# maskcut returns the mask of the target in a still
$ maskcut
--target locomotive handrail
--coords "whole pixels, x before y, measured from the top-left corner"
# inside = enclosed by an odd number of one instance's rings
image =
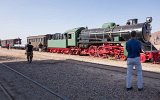
[[[130,31],[119,31],[115,32],[104,32],[109,34],[116,33],[130,33]]]

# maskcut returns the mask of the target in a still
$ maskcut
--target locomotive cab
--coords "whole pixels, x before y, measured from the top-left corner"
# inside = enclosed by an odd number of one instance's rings
[[[134,25],[138,23],[138,19],[129,19],[126,24],[127,25]]]

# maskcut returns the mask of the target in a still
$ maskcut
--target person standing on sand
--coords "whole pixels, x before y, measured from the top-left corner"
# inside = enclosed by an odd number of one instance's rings
[[[140,54],[142,50],[141,49],[141,44],[136,38],[136,33],[137,35],[136,31],[132,31],[131,34],[131,39],[129,39],[126,43],[126,49],[128,53],[127,60],[127,67],[128,65],[127,70],[126,85],[127,92],[128,90],[132,90],[133,88],[131,84],[132,82],[132,75],[133,67],[135,66],[137,73],[137,81],[138,91],[142,91],[143,89],[143,81],[142,72],[142,68],[140,60]]]
[[[33,58],[33,45],[31,45],[31,42],[29,42],[26,47],[26,53],[28,62],[31,63]]]

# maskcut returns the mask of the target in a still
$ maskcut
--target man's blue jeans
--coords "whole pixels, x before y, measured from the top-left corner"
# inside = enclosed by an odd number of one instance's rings
[[[142,68],[140,60],[140,57],[135,57],[137,58],[127,58],[127,67],[128,65],[127,71],[126,84],[126,88],[130,88],[132,85],[131,86],[132,82],[132,77],[133,67],[135,66],[137,73],[137,84],[138,88],[143,88],[143,81],[142,72]]]

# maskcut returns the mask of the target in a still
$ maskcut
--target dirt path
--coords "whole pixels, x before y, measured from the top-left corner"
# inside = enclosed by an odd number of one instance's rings
[[[47,59],[60,60],[71,59],[79,61],[89,62],[94,63],[107,65],[111,65],[120,67],[127,68],[126,61],[120,61],[112,60],[97,58],[86,56],[69,55],[62,54],[50,53],[44,52],[40,52],[34,51],[34,60],[40,60]],[[18,61],[20,58],[24,60],[26,59],[25,51],[23,50],[18,50],[10,49],[12,50],[2,49],[1,47],[0,52],[0,56],[6,56],[16,57]],[[160,73],[160,64],[144,63],[142,63],[142,69],[145,71],[155,72]],[[3,59],[2,57],[0,58]]]

